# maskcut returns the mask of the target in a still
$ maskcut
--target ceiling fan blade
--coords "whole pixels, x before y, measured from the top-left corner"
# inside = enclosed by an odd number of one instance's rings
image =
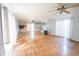
[[[75,3],[75,4],[66,8],[67,9],[72,8],[79,7],[79,3]]]
[[[66,13],[71,13],[65,9],[62,10]]]
[[[57,11],[59,10],[49,10],[51,11],[47,11],[50,12]]]

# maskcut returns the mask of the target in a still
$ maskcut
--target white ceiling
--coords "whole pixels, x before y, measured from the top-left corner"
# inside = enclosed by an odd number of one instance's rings
[[[57,12],[46,12],[52,10],[56,10],[57,9],[57,5],[59,4],[55,3],[6,3],[3,5],[7,6],[10,11],[15,14],[17,20],[19,20],[30,21],[34,19],[34,20],[39,21],[43,21],[52,19],[56,18],[55,19],[59,16],[57,15],[53,15]],[[68,14],[68,16],[69,16],[69,15]]]
[[[25,3],[27,4],[23,3],[25,4],[21,3],[16,3],[18,4],[5,4],[8,8],[8,9],[14,13],[15,13],[16,17],[16,18],[20,20],[20,19],[25,20],[30,20],[35,19],[35,20],[40,18],[44,18],[48,16],[49,13],[47,11],[55,9],[53,10],[56,10],[57,6],[57,4],[47,3],[34,3],[36,4],[32,3]],[[53,13],[52,12],[52,14],[53,14]]]

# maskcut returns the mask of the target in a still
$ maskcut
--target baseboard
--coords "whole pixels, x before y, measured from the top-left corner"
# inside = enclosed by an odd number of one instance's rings
[[[78,40],[68,39],[71,41],[79,43],[79,41]]]

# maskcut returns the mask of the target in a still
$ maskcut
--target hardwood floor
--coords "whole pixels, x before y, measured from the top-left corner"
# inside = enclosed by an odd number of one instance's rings
[[[34,33],[35,38],[34,36],[32,39],[31,34],[24,32],[25,33],[20,33],[17,39],[17,41],[12,51],[12,54],[10,55],[15,56],[78,56],[79,54],[79,43],[77,42],[72,41],[62,37],[59,37],[48,34],[50,35],[47,35],[47,36],[40,32],[38,32]]]

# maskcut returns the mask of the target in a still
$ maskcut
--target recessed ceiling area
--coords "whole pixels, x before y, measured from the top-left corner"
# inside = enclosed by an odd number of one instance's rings
[[[55,14],[56,12],[57,11],[51,12],[46,12],[52,10],[56,10],[58,5],[58,3],[4,3],[6,4],[2,4],[5,5],[8,9],[9,10],[13,13],[15,14],[16,19],[20,21],[20,20],[25,21],[32,21],[34,19],[36,21],[43,21],[48,20],[59,19],[57,18],[61,16]],[[63,17],[66,16],[66,17],[70,17],[72,13],[72,11],[70,11],[71,13],[63,15]],[[70,4],[66,3],[64,3],[65,7],[67,7],[73,5],[73,4],[68,3]]]

